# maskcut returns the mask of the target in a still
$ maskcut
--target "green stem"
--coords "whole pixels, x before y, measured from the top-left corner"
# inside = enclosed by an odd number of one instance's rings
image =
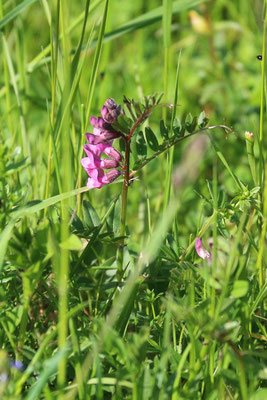
[[[261,89],[260,112],[260,117],[259,140],[259,177],[258,181],[261,188],[260,195],[260,199],[262,208],[263,210],[262,193],[264,181],[264,176],[263,172],[264,168],[264,164],[263,143],[263,134],[264,112],[264,93],[265,89],[264,86],[265,80],[266,58],[266,38],[267,16],[267,5],[265,0],[264,5],[265,11],[265,15],[263,29],[263,41],[262,46],[261,79]]]
[[[60,14],[61,27],[63,40],[62,39],[63,68],[65,84],[65,88],[62,95],[62,109],[66,109],[66,118],[64,121],[63,127],[65,134],[64,139],[61,135],[62,161],[64,167],[62,174],[62,189],[66,191],[70,190],[72,185],[71,177],[72,175],[72,166],[70,152],[70,133],[71,129],[70,118],[71,111],[69,107],[68,100],[70,93],[71,82],[70,69],[70,41],[66,31],[69,24],[69,2],[64,3],[64,8],[61,1]],[[69,249],[60,248],[60,264],[58,278],[58,324],[59,328],[58,335],[58,348],[63,351],[67,347],[68,327],[68,320],[67,315],[68,311],[69,273]],[[63,243],[69,238],[69,201],[66,199],[61,202],[61,243]],[[64,400],[64,393],[63,389],[66,385],[67,373],[67,359],[66,356],[61,359],[59,364],[57,381],[60,392],[57,399]]]
[[[166,146],[155,153],[150,157],[146,159],[143,163],[139,165],[137,169],[131,172],[130,177],[131,178],[140,170],[151,161],[169,149],[173,146],[184,140],[197,134],[203,132],[211,130],[217,128],[221,128],[225,130],[231,131],[232,130],[228,127],[224,125],[218,125],[214,126],[211,126],[203,128],[202,128],[187,135],[182,137],[180,137],[176,140],[166,145]]]
[[[267,228],[267,164],[266,162],[265,171],[265,181],[264,188],[263,201],[264,199],[263,208],[263,220],[259,242],[259,248],[257,260],[256,265],[258,272],[258,278],[260,290],[262,288],[264,283],[265,277],[265,271],[263,267],[263,258],[265,246],[265,240]]]
[[[100,61],[101,56],[102,52],[103,42],[106,24],[109,0],[105,0],[104,10],[103,12],[103,16],[99,32],[97,44],[95,52],[89,84],[88,91],[86,106],[85,125],[85,130],[88,125],[90,116],[92,101],[95,88]],[[82,198],[80,194],[77,199],[77,215],[80,216],[81,214],[81,206]],[[82,166],[79,162],[78,179],[78,187],[80,187],[82,179]],[[85,138],[83,134],[80,148],[79,159],[81,159],[83,151],[83,146],[85,142]]]
[[[124,169],[125,167],[124,180],[122,194],[122,202],[121,217],[120,236],[122,237],[120,245],[118,263],[118,273],[121,278],[121,276],[123,268],[123,254],[124,240],[123,236],[125,235],[126,217],[127,211],[127,199],[128,195],[129,179],[130,154],[130,139],[128,140],[129,139],[125,140],[125,164]],[[129,136],[130,138],[130,133]]]
[[[55,50],[53,43],[53,26],[51,18],[50,30],[51,52],[51,68],[52,84],[51,91],[52,95],[51,114],[50,120],[51,122],[51,133],[49,139],[48,159],[47,164],[48,165],[47,170],[47,174],[45,194],[45,198],[49,198],[49,187],[51,171],[52,154],[53,144],[54,138],[51,136],[54,135],[55,117],[56,94],[57,76],[58,53],[59,39],[59,29],[60,7],[60,1],[58,0],[57,3],[56,31],[55,38]],[[59,192],[62,193],[61,182],[59,178],[58,180]]]
[[[262,64],[261,84],[261,96],[260,117],[260,131],[259,133],[260,145],[261,151],[262,149],[263,131],[264,111],[264,89],[265,73],[266,53],[266,37],[267,17],[267,9],[265,6],[265,16],[263,30],[263,34],[262,55],[262,61],[261,66]]]
[[[217,268],[217,260],[218,238],[218,228],[217,223],[218,223],[217,219],[218,205],[218,195],[217,164],[217,159],[214,160],[213,169],[213,206],[214,212],[213,233],[213,248],[212,269],[212,276],[215,280]],[[211,290],[211,294],[210,315],[211,319],[213,319],[215,311],[215,302],[216,294],[215,289],[212,285]]]
[[[171,190],[171,182],[173,165],[174,153],[174,148],[173,146],[167,154],[167,161],[166,182],[165,187],[164,194],[165,192],[164,199],[164,205],[163,207],[165,211],[170,198]],[[170,135],[172,135],[173,129],[173,125],[176,113],[176,111],[178,100],[178,86],[179,78],[180,64],[181,50],[179,53],[177,65],[175,86],[174,101],[174,105],[172,109],[171,124],[170,131]]]

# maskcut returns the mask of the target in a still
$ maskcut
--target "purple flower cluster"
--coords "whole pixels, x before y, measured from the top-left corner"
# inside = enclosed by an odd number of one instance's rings
[[[87,186],[89,189],[94,188],[100,188],[104,185],[112,182],[123,173],[118,168],[115,168],[120,166],[122,159],[121,155],[112,145],[114,139],[120,137],[120,133],[112,128],[111,123],[116,121],[121,112],[121,108],[113,99],[108,98],[101,110],[101,117],[98,118],[91,116],[90,121],[94,128],[93,130],[93,134],[89,133],[85,135],[88,143],[84,145],[84,149],[87,155],[88,156],[81,160],[82,165],[90,177],[87,182]],[[111,158],[101,159],[102,152],[103,153]],[[109,171],[105,173],[103,169],[109,169]]]

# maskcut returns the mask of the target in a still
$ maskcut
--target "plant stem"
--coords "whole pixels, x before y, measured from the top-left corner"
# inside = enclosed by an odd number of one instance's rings
[[[51,83],[52,83],[51,87],[52,99],[50,119],[51,129],[49,140],[49,144],[47,164],[48,165],[47,170],[46,184],[45,193],[45,198],[49,198],[49,190],[51,173],[52,163],[53,138],[52,135],[54,135],[55,119],[56,97],[57,75],[58,56],[59,38],[59,31],[60,9],[60,1],[57,2],[56,21],[55,46],[53,42],[53,30],[52,17],[51,19],[50,30],[51,52],[51,78],[52,76]],[[61,181],[57,174],[58,180],[58,188],[60,193],[62,194]]]
[[[261,67],[262,65],[261,85],[261,94],[260,115],[260,130],[259,135],[260,147],[261,153],[262,151],[263,130],[264,112],[264,89],[265,73],[266,53],[266,38],[267,18],[267,8],[265,8],[265,14],[263,30],[263,34],[262,55],[262,60]],[[262,179],[262,177],[260,174],[260,178]]]
[[[203,128],[202,128],[187,135],[182,137],[180,137],[176,140],[168,144],[165,145],[167,146],[163,148],[156,152],[152,156],[148,158],[133,171],[131,172],[130,177],[131,178],[140,170],[151,161],[156,158],[161,154],[171,148],[171,147],[184,140],[199,133],[203,132],[217,128],[221,128],[225,130],[230,132],[231,130],[230,128],[224,125],[217,125],[215,126],[211,126]]]
[[[130,150],[130,140],[126,139],[125,142],[125,167],[124,180],[122,194],[122,200],[121,217],[120,236],[122,237],[120,245],[118,261],[118,272],[119,276],[121,276],[123,267],[123,254],[124,240],[123,236],[125,235],[126,215],[127,211],[127,204],[128,190],[129,182]],[[130,133],[129,136],[130,138]]]

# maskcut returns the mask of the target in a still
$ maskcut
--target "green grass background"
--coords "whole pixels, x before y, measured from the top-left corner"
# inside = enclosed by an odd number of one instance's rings
[[[266,101],[264,26],[266,31],[266,3],[260,0],[174,1],[165,0],[105,1],[0,0],[0,191],[1,197],[0,220],[1,231],[0,242],[0,395],[5,399],[232,399],[265,399],[267,395],[265,307],[266,228],[267,206],[263,173],[266,139]],[[124,266],[128,268],[121,282],[116,275],[119,242],[122,181],[81,194],[87,178],[80,166],[85,132],[92,132],[88,116],[98,116],[105,100],[110,96],[122,105],[123,96],[141,101],[143,96],[164,91],[163,102],[174,102],[177,65],[180,56],[177,116],[184,122],[187,114],[198,115],[203,109],[210,120],[209,125],[225,124],[233,130],[227,135],[219,128],[183,141],[171,152],[155,159],[144,168],[129,188]],[[204,247],[213,239],[213,262],[211,267],[197,257],[193,247],[196,236],[203,236]],[[160,141],[160,119],[170,125],[171,113],[158,108],[149,119],[149,124]],[[253,181],[244,132],[254,132],[255,144],[251,162],[256,165],[257,177]],[[10,359],[23,361],[24,370],[18,371],[10,366]],[[170,196],[165,194],[172,171]]]

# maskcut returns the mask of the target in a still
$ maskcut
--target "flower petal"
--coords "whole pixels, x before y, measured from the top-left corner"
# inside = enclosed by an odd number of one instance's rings
[[[203,259],[209,259],[211,258],[211,254],[203,247],[201,239],[198,236],[196,239],[195,248],[198,255]]]
[[[104,183],[97,181],[91,178],[88,178],[87,184],[87,188],[91,189],[94,188],[101,188],[104,184]]]

